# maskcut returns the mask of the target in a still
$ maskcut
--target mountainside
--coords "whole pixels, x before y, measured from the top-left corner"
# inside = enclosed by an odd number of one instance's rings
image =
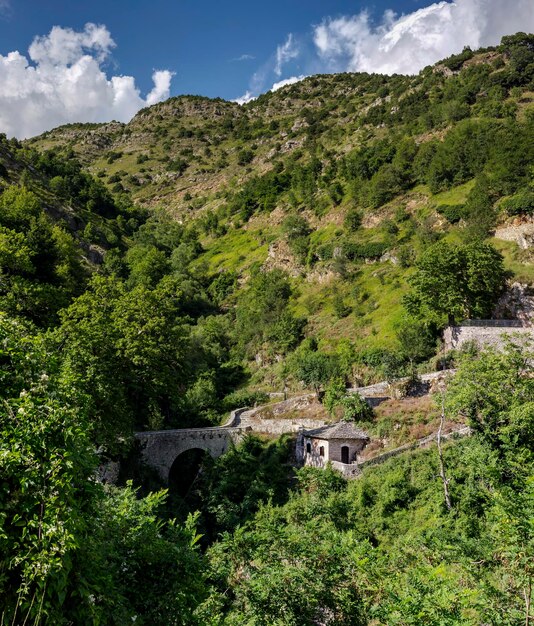
[[[0,301],[3,310],[26,315],[39,324],[56,323],[58,310],[68,305],[73,297],[82,293],[91,274],[100,267],[108,250],[113,247],[120,250],[125,248],[128,237],[144,218],[145,212],[115,199],[103,184],[84,171],[78,163],[64,155],[42,154],[24,147],[16,139],[8,140],[0,136]]]
[[[311,142],[322,163],[336,161],[355,148],[382,138],[392,130],[411,137],[419,144],[444,135],[455,123],[464,118],[524,116],[524,109],[531,109],[532,97],[528,64],[519,51],[530,45],[510,36],[500,48],[473,53],[469,50],[426,69],[415,77],[360,74],[320,75],[263,95],[246,105],[194,96],[180,96],[140,111],[130,123],[83,124],[60,127],[27,142],[39,149],[71,147],[89,169],[118,191],[120,185],[131,193],[134,199],[152,205],[163,203],[180,212],[221,205],[217,193],[242,184],[247,180],[293,158],[299,161],[309,156]]]
[[[71,125],[54,130],[25,143],[39,150],[73,150],[85,166],[119,197],[125,193],[157,214],[164,210],[196,232],[202,247],[195,252],[192,266],[207,266],[211,273],[227,272],[230,283],[234,274],[241,287],[258,268],[283,270],[292,277],[291,307],[295,315],[307,318],[307,333],[334,347],[343,337],[366,349],[395,346],[395,329],[404,315],[401,303],[417,255],[430,243],[442,237],[454,242],[489,237],[496,226],[520,226],[532,214],[533,106],[532,36],[520,34],[504,38],[500,47],[473,52],[468,49],[412,77],[351,74],[314,76],[243,105],[198,97],[177,97],[139,112],[129,124]],[[531,252],[506,241],[494,240],[516,280],[528,284],[532,279]],[[239,291],[228,289],[229,305]]]
[[[140,112],[129,124],[70,125],[22,143],[0,139],[0,623],[45,625],[260,626],[527,625],[532,622],[534,486],[534,387],[532,346],[517,339],[487,349],[468,341],[479,327],[455,328],[463,320],[520,317],[525,326],[533,323],[534,163],[534,36],[518,33],[494,49],[462,52],[413,77],[349,74],[312,77],[243,105],[195,97],[175,98]],[[295,440],[275,435],[302,427],[305,416],[326,422],[346,420],[358,435],[360,458],[330,455],[337,446],[315,448],[319,466],[296,468]],[[224,450],[228,412],[244,439],[215,460],[201,450]],[[108,461],[121,461],[116,485],[103,485]],[[360,478],[348,482],[327,460],[353,477],[366,458]],[[133,434],[150,430],[147,448]],[[152,463],[140,461],[148,447]]]

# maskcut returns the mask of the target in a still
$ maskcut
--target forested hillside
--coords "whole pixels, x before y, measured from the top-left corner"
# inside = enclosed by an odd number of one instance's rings
[[[496,227],[515,223],[531,213],[532,109],[530,37],[519,35],[505,38],[499,48],[475,52],[468,50],[412,77],[348,74],[315,76],[263,96],[245,106],[193,97],[180,97],[142,111],[128,125],[67,126],[28,142],[40,150],[73,150],[94,175],[116,194],[128,193],[137,202],[179,220],[198,243],[189,253],[189,267],[219,275],[218,297],[229,307],[246,294],[243,286],[260,271],[280,269],[289,276],[292,289],[287,308],[328,351],[347,338],[360,350],[396,349],[396,329],[405,313],[401,301],[418,255],[440,238],[455,244],[489,237]],[[528,254],[510,243],[496,240],[492,244],[504,255],[506,267],[522,282],[532,281]],[[251,353],[261,354],[264,363],[272,358],[273,347],[266,330],[247,343]],[[154,241],[142,254],[153,259],[150,281],[159,279],[166,271],[157,255],[170,254]]]
[[[69,125],[26,141],[0,139],[0,624],[295,625],[532,624],[534,385],[531,347],[509,345],[504,352],[442,349],[441,334],[447,323],[493,316],[498,301],[513,281],[533,288],[532,247],[498,234],[531,224],[534,210],[534,35],[509,35],[497,48],[463,52],[413,76],[353,74],[315,75],[244,105],[185,95],[140,111],[129,124]],[[334,471],[292,467],[294,441],[252,437],[216,461],[208,459],[187,492],[161,491],[156,477],[136,464],[134,431],[219,425],[232,409],[267,402],[272,391],[296,394],[314,391],[331,419],[356,420],[377,438],[401,443],[411,427],[433,427],[438,415],[470,425],[472,437],[445,445],[443,458],[432,448],[406,454],[366,471],[350,484]],[[374,413],[346,388],[384,380],[393,381],[448,367],[458,368],[445,393],[410,413]],[[98,466],[110,460],[123,460],[118,486],[106,486],[96,479]]]

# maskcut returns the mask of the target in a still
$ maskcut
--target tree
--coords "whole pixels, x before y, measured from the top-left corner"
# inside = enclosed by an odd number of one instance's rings
[[[62,368],[65,379],[85,397],[93,416],[92,427],[96,441],[110,451],[120,448],[134,428],[145,428],[147,416],[157,409],[166,421],[177,417],[185,391],[194,378],[195,363],[190,354],[190,324],[183,311],[183,296],[172,279],[163,280],[154,291],[140,285],[128,293],[122,283],[115,278],[94,277],[91,288],[62,313],[62,323],[53,336],[62,358]]]
[[[274,270],[269,272],[260,272],[251,279],[249,289],[243,294],[238,302],[236,314],[237,329],[236,336],[237,340],[244,350],[250,353],[258,349],[262,343],[266,341],[270,342],[275,349],[283,353],[296,346],[300,339],[304,322],[295,317],[288,309],[289,301],[292,291],[287,275],[282,270]]]
[[[339,404],[343,409],[342,419],[349,422],[364,421],[372,419],[373,415],[373,410],[366,400],[356,393],[346,395],[341,399]]]
[[[428,248],[421,256],[416,264],[417,271],[411,278],[412,293],[405,298],[405,305],[409,313],[419,317],[436,318],[446,315],[451,326],[458,319],[476,317],[481,318],[490,316],[492,308],[504,287],[507,273],[504,268],[502,255],[487,243],[477,242],[465,245],[455,245],[441,240]]]
[[[428,358],[434,353],[435,347],[435,341],[428,327],[423,324],[419,321],[414,319],[404,319],[395,333],[400,346],[400,354],[402,358],[409,362],[412,378],[415,376],[415,364]]]
[[[520,344],[509,342],[503,352],[488,348],[479,356],[465,355],[459,364],[456,375],[450,384],[447,394],[447,409],[452,414],[461,414],[466,417],[471,428],[483,438],[487,445],[504,455],[510,452],[508,459],[513,467],[520,471],[521,465],[532,458],[534,447],[534,381],[530,375],[533,354],[531,349]]]
[[[362,221],[362,214],[356,207],[352,207],[348,209],[344,219],[344,228],[349,232],[356,232],[361,225]]]
[[[125,260],[130,270],[130,276],[129,281],[132,286],[139,285],[143,285],[149,287],[154,287],[157,283],[169,270],[170,265],[163,251],[159,250],[154,246],[148,245],[137,245],[130,248],[125,256]]]
[[[308,346],[304,345],[294,354],[292,368],[294,376],[308,387],[313,388],[317,396],[324,385],[330,380],[339,374],[338,362],[335,356],[312,350]]]
[[[197,612],[203,623],[215,626],[225,617],[228,623],[264,626],[303,626],[316,623],[327,623],[333,626],[362,626],[368,623],[363,597],[365,592],[360,584],[361,563],[366,560],[367,546],[357,540],[354,534],[345,535],[337,529],[334,521],[320,518],[311,520],[307,511],[292,515],[289,509],[280,509],[267,504],[260,509],[252,526],[238,528],[233,535],[226,535],[209,552],[213,584],[212,596]],[[319,481],[327,481],[329,470],[320,470]],[[331,482],[342,487],[343,479],[337,474]],[[321,501],[317,499],[308,504],[318,506]],[[231,585],[232,594],[226,593]],[[308,523],[298,522],[304,518]]]
[[[105,490],[95,478],[98,460],[92,440],[91,412],[80,386],[63,376],[55,347],[29,325],[0,314],[0,390],[0,588],[0,622],[12,624],[67,624],[138,623],[184,626],[194,623],[192,613],[204,595],[203,560],[197,549],[196,518],[190,518],[182,525],[158,518],[166,496],[162,491],[141,500],[131,488]]]
[[[309,235],[311,231],[308,223],[306,219],[300,215],[294,214],[287,217],[282,224],[282,232],[284,233],[288,243],[293,252],[301,263],[305,262],[307,256],[309,245]]]

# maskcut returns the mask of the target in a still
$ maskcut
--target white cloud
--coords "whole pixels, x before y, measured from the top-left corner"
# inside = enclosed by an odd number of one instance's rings
[[[391,11],[385,13],[381,23],[376,26],[372,24],[368,13],[364,11],[357,15],[325,20],[314,28],[313,37],[315,46],[324,71],[363,71],[390,74],[395,73],[414,74],[424,67],[452,54],[459,52],[467,45],[474,48],[497,44],[502,36],[520,31],[534,31],[534,12],[532,0],[455,0],[439,2],[406,15],[398,16]]]
[[[115,46],[107,27],[88,23],[82,32],[77,32],[68,28],[54,27],[47,36],[35,38],[28,51],[29,59],[16,50],[0,57],[0,132],[21,138],[32,136],[59,125],[71,122],[100,122],[112,120],[127,121],[140,109],[169,97],[173,73],[166,70],[155,71],[152,76],[154,87],[146,98],[142,97],[132,76],[113,76],[109,79],[101,66]]]
[[[232,101],[240,105],[242,105],[256,99],[256,95],[255,97],[252,92],[247,90],[242,96],[233,100]]]
[[[274,92],[288,85],[292,85],[299,82],[303,80],[308,76],[304,75],[301,75],[299,76],[294,76],[274,83],[270,90]]]
[[[281,76],[283,66],[289,61],[298,57],[300,53],[300,49],[292,34],[290,32],[284,44],[278,46],[276,52],[276,62],[274,71],[277,76]]]
[[[254,60],[256,57],[252,55],[248,54],[243,54],[231,60],[234,61],[241,62],[243,61]]]

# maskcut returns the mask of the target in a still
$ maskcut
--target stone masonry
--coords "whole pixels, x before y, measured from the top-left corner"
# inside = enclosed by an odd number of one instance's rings
[[[141,445],[141,455],[145,464],[156,470],[163,481],[167,483],[171,467],[180,454],[191,449],[199,449],[207,451],[214,458],[218,457],[225,453],[233,443],[238,443],[250,428],[222,427],[187,429],[153,431],[136,433],[135,437]]]
[[[502,348],[505,344],[506,340],[510,340],[522,343],[526,341],[534,339],[534,327],[512,326],[453,326],[446,329],[443,336],[445,350],[457,349],[467,342],[473,341],[482,347]]]

